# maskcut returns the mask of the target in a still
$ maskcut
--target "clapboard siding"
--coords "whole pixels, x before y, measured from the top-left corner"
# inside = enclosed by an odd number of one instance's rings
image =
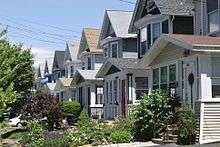
[[[202,114],[203,116],[203,123],[202,130],[203,128],[202,139],[203,141],[210,140],[220,140],[220,102],[205,102],[204,105],[204,113]]]

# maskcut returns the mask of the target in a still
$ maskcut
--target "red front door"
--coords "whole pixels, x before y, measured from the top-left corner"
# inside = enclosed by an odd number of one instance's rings
[[[121,108],[122,116],[126,116],[126,98],[125,94],[126,88],[126,81],[124,80],[123,79],[121,84],[122,88],[121,91],[122,89],[121,93],[122,91],[121,104]]]

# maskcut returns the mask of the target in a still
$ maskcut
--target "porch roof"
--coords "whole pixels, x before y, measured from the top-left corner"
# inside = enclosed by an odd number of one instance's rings
[[[75,74],[75,78],[74,83],[77,84],[80,79],[82,79],[86,81],[87,80],[104,80],[101,78],[96,78],[96,74],[98,73],[98,70],[77,70]],[[73,85],[73,82],[72,83]]]
[[[142,57],[141,63],[141,66],[149,66],[149,65],[160,52],[170,43],[175,45],[181,47],[180,49],[191,50],[191,51],[200,52],[220,52],[220,37],[201,36],[189,35],[171,34],[164,34],[159,37],[150,49],[145,55],[143,59]]]
[[[140,60],[140,59],[124,58],[116,59],[118,58],[113,58],[106,60],[97,74],[96,77],[101,77],[103,78],[107,73],[108,75],[109,69],[110,71],[113,66],[115,70],[116,69],[118,69],[114,71],[117,72],[130,69],[139,70],[145,69],[145,70],[147,69],[142,66],[141,67]]]

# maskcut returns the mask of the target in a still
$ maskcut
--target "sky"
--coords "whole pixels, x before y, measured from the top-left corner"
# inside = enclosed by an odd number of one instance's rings
[[[125,3],[119,0],[2,0],[0,7],[0,29],[8,28],[7,38],[14,43],[23,43],[25,47],[31,47],[33,51],[35,58],[35,66],[43,65],[46,59],[47,59],[50,65],[53,59],[53,55],[55,50],[65,50],[65,42],[71,40],[80,40],[82,28],[86,28],[90,27],[99,28],[101,27],[104,15],[104,11],[107,9],[126,10],[134,10],[134,4]],[[135,3],[137,0],[124,0]]]

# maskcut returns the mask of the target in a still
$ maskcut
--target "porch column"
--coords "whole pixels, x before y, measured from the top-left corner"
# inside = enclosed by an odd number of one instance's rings
[[[151,68],[149,71],[148,81],[149,93],[148,91],[149,95],[153,89],[153,70]]]
[[[201,74],[199,74],[201,79],[200,80],[200,98],[201,100],[208,99],[212,98],[212,80],[211,82],[212,70],[211,59],[210,55],[200,55],[199,58],[199,70],[200,68],[199,73]]]
[[[133,102],[133,96],[132,98],[133,94],[132,89],[133,91],[132,87],[133,83],[133,79],[132,78],[133,74],[129,73],[128,75],[127,73],[127,79],[128,83],[127,81],[128,87],[128,93],[127,91],[128,97],[128,104],[130,104],[130,102]]]

